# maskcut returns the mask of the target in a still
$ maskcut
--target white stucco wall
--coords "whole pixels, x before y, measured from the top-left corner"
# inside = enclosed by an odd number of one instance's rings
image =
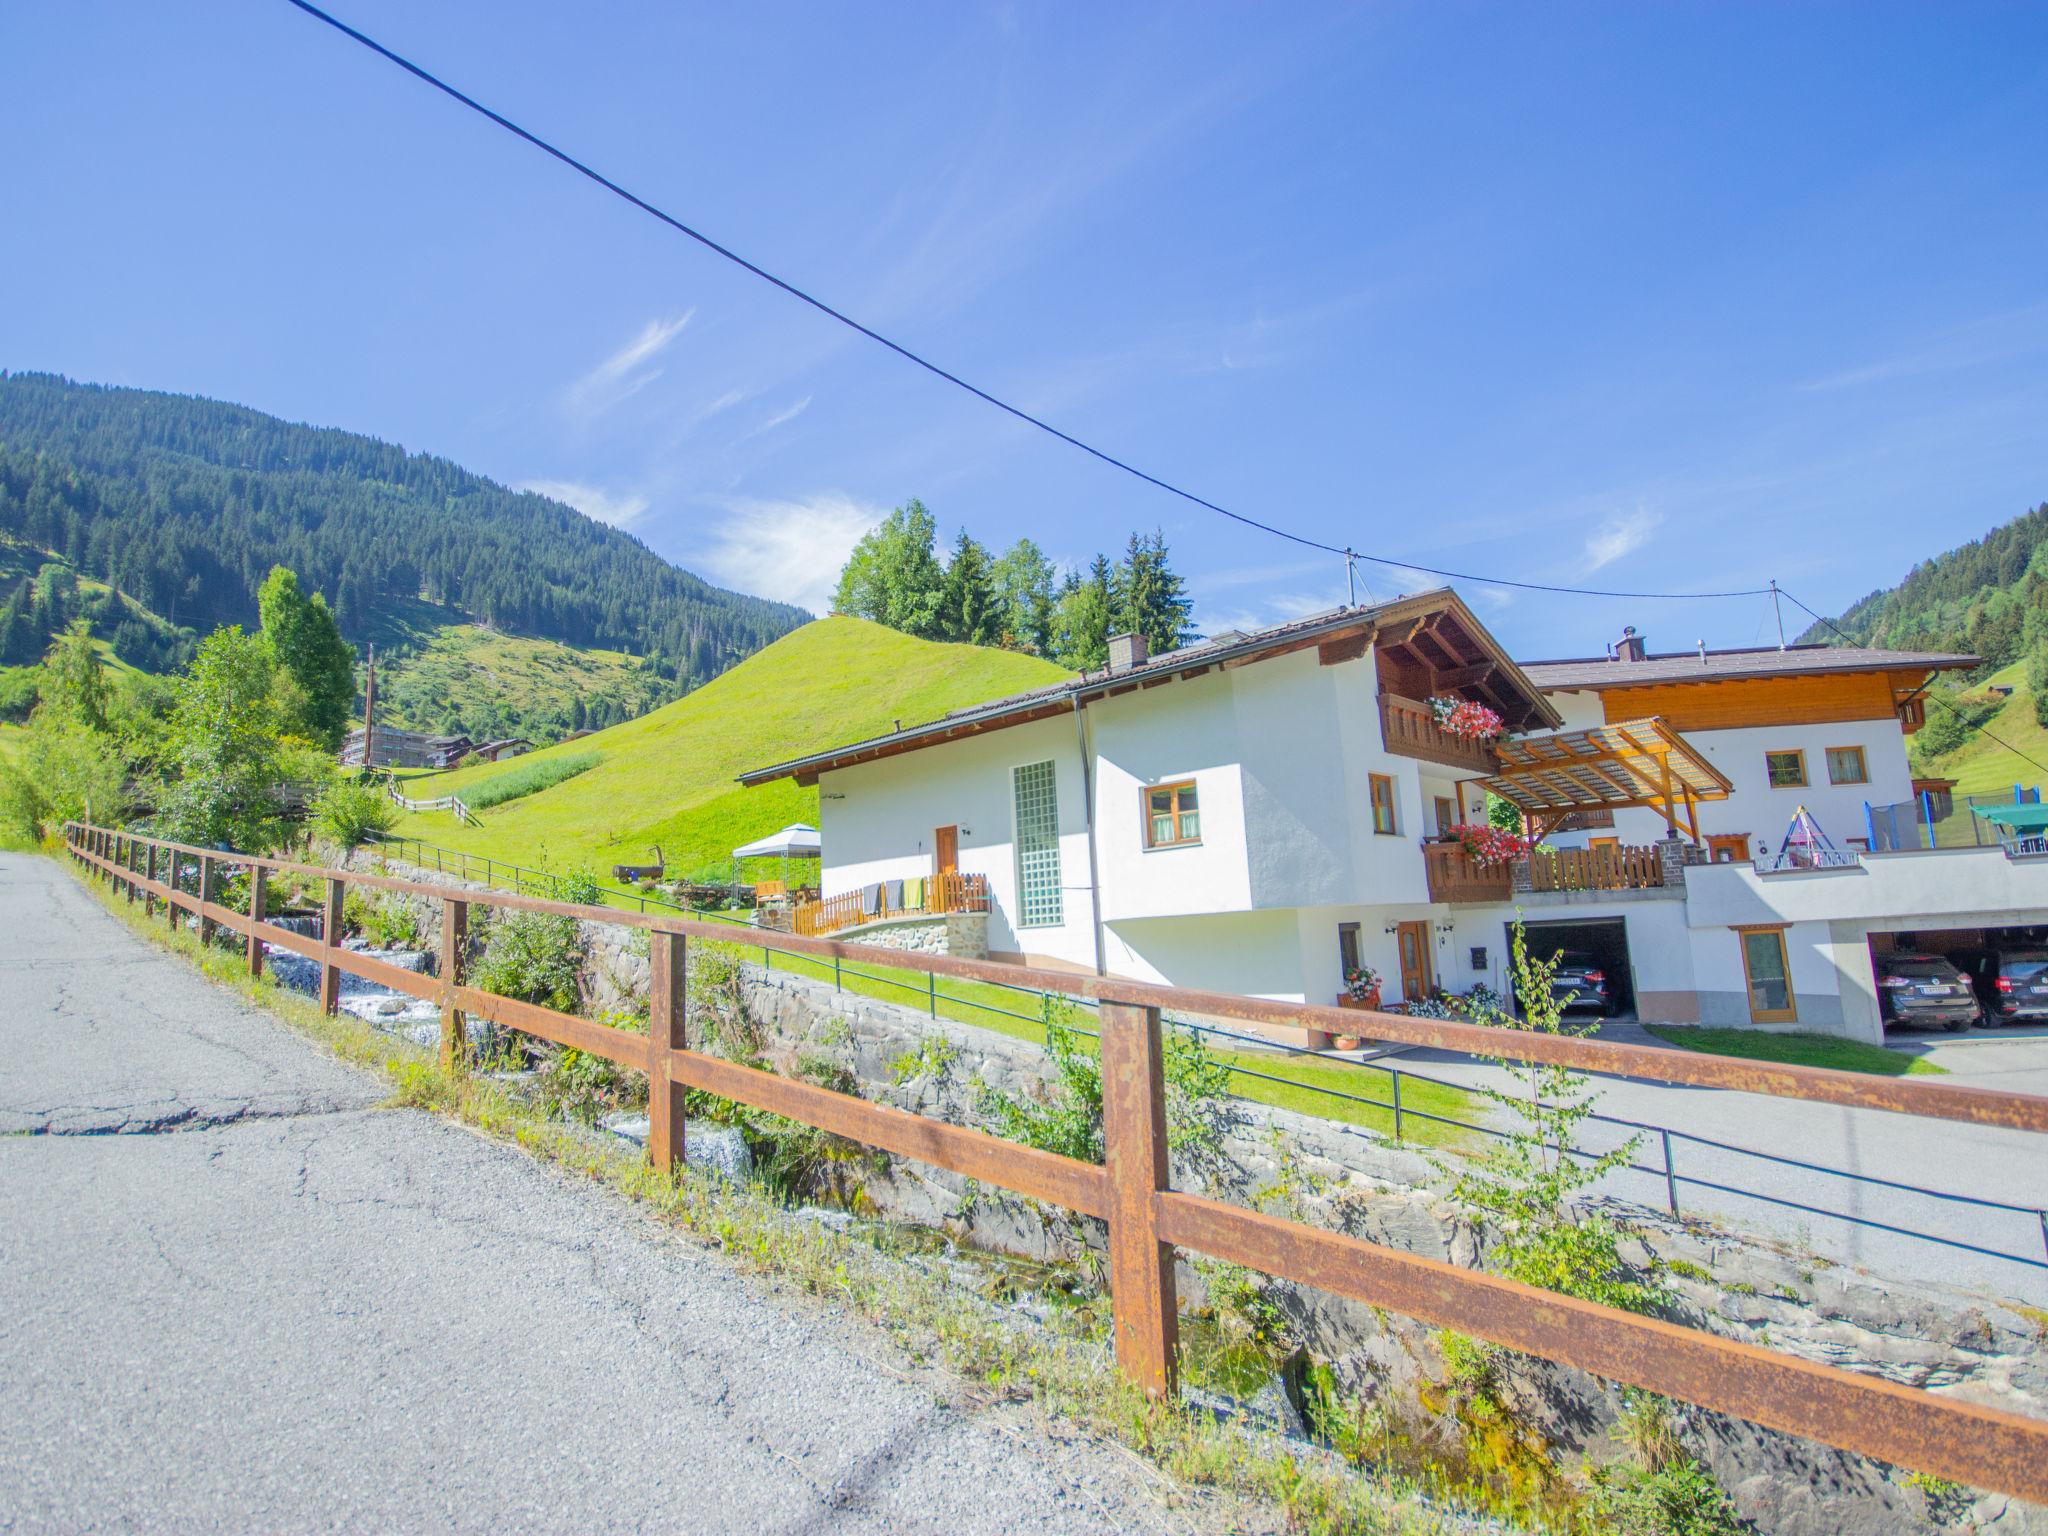
[[[1093,968],[1094,955],[1079,750],[1071,716],[1027,724],[821,775],[822,890],[829,897],[882,881],[931,874],[935,828],[959,826],[959,868],[988,877],[992,900],[988,942],[992,952],[1028,955]],[[1016,765],[1054,761],[1063,890],[1061,923],[1018,929],[1012,770]]]

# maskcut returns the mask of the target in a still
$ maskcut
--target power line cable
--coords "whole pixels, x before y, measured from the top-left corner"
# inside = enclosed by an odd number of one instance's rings
[[[1710,599],[1755,595],[1764,588],[1725,592],[1659,592],[1592,589],[1459,572],[1336,546],[1236,512],[1108,453],[976,385],[747,258],[624,187],[596,169],[307,0],[287,0],[298,9],[325,24],[672,229],[810,307],[987,404],[1141,481],[1249,528],[1331,555],[1439,577],[1539,592],[1595,597],[1652,600]]]
[[[2048,766],[2030,754],[1998,737],[1982,724],[1973,725],[1966,714],[1930,688],[1923,696],[1995,744],[2048,774]],[[1833,620],[1815,611],[1780,585],[1777,592],[1852,646],[1859,643]]]

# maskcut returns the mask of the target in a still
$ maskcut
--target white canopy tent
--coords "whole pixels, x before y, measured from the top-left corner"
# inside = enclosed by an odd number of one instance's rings
[[[802,859],[821,859],[821,837],[817,829],[806,824],[797,823],[788,825],[780,831],[736,848],[731,852],[734,859],[763,858]]]

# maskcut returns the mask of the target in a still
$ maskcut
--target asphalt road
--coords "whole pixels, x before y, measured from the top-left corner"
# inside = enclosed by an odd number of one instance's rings
[[[2048,1235],[2038,1211],[2048,1208],[2048,1138],[2030,1133],[1751,1094],[1603,1076],[1600,1113],[1814,1166],[1801,1167],[1673,1136],[1680,1209],[1788,1241],[1808,1251],[1885,1274],[1928,1279],[2038,1306],[2048,1305]],[[1951,1075],[1928,1080],[2048,1094],[2048,1029],[2011,1027],[1952,1035],[1894,1034],[1887,1044],[1925,1055]],[[1449,1053],[1407,1049],[1379,1058],[1383,1063],[1468,1086],[1503,1086],[1507,1077],[1492,1065]],[[1642,1205],[1663,1209],[1668,1195],[1662,1174],[1620,1171],[1603,1181],[1602,1190]],[[1871,1178],[2026,1207],[2020,1211],[1998,1210],[1873,1183]],[[1580,1144],[1590,1151],[1605,1151],[1631,1134],[1624,1128],[1587,1123]],[[1666,1044],[1634,1023],[1614,1021],[1602,1028],[1602,1038],[1654,1046]],[[1635,1161],[1652,1171],[1663,1168],[1661,1137],[1646,1136]],[[1948,1244],[1884,1230],[1872,1222],[1948,1239]]]
[[[608,1197],[430,1115],[377,1108],[383,1089],[129,934],[48,860],[0,858],[0,1212],[0,1531],[597,1531],[989,1533],[1187,1530],[1189,1511],[1165,1511],[1146,1493],[1146,1474],[1119,1450],[1040,1426],[1020,1408],[955,1406],[959,1384],[910,1367],[877,1333],[735,1270]]]

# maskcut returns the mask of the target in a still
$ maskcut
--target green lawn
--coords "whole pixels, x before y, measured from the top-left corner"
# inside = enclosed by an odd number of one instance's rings
[[[1388,1073],[1358,1064],[1269,1052],[1211,1048],[1210,1054],[1234,1069],[1232,1092],[1243,1099],[1389,1134],[1393,1124]],[[1040,1045],[1044,1039],[1038,995],[968,980],[934,977],[921,972],[861,966],[857,975],[842,966],[837,978],[847,992],[908,1006],[934,1009],[940,1017],[1004,1033]],[[1468,1132],[1414,1116],[1424,1114],[1477,1123],[1484,1108],[1465,1090],[1424,1081],[1402,1074],[1403,1142],[1435,1146],[1459,1145]],[[830,981],[836,976],[831,963],[776,952],[769,968]],[[1092,1031],[1096,1027],[1092,1009],[1082,1009],[1078,1027]],[[1320,1088],[1377,1102],[1366,1104],[1331,1095]],[[762,950],[741,951],[758,964],[764,959]]]
[[[1778,1034],[1735,1028],[1711,1028],[1657,1025],[1648,1027],[1650,1034],[1688,1050],[1768,1061],[1882,1075],[1943,1075],[1947,1070],[1919,1056],[1831,1036],[1803,1033]]]
[[[1960,805],[1965,795],[2009,797],[2014,784],[2031,787],[2048,781],[2038,763],[2048,761],[2048,732],[2035,717],[2032,694],[2025,679],[2024,661],[1999,670],[1971,691],[1973,697],[1986,694],[1993,685],[2011,687],[2013,691],[1983,728],[1989,735],[1978,734],[1945,757],[1915,760],[1915,772],[1956,779],[1957,814],[1937,825],[1937,842],[1945,845],[1972,842],[1971,817]]]
[[[725,867],[731,848],[796,821],[817,823],[817,792],[785,781],[748,791],[733,783],[739,772],[890,730],[894,721],[925,722],[959,707],[1059,680],[1066,675],[1047,661],[1011,652],[919,640],[861,620],[836,617],[814,622],[780,640],[684,698],[622,725],[533,754],[530,761],[597,751],[603,762],[577,777],[485,813],[480,824],[464,828],[448,813],[409,814],[396,830],[402,835],[526,866],[587,865],[602,875],[614,862],[647,862],[649,848],[659,845],[673,874]],[[415,799],[460,792],[506,769],[487,765],[408,779],[404,793]]]

